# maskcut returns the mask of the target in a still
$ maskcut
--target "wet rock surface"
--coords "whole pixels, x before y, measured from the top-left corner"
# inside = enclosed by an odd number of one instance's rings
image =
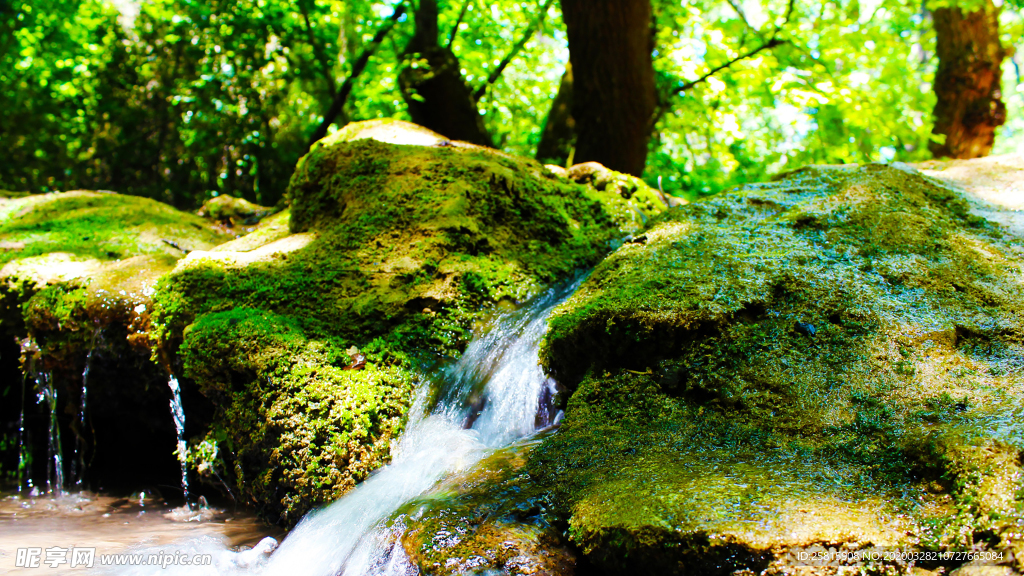
[[[475,466],[472,472],[445,482],[447,490],[413,501],[400,512],[399,520],[408,526],[401,543],[410,561],[425,575],[450,575],[490,571],[504,574],[571,575],[577,573],[578,555],[563,534],[565,528],[551,507],[547,494],[523,472],[532,443],[502,450]]]
[[[1024,442],[1024,358],[1023,244],[1005,229],[972,213],[961,191],[909,168],[869,165],[857,167],[809,167],[788,174],[774,182],[748,186],[668,212],[645,230],[646,243],[627,243],[601,263],[571,299],[553,313],[542,360],[573,391],[561,429],[533,453],[528,469],[539,481],[546,482],[569,525],[569,538],[599,570],[613,572],[640,567],[662,573],[782,570],[786,549],[807,545],[902,546],[926,550],[963,549],[974,545],[1007,550],[1019,544],[1022,483],[1020,455]]]

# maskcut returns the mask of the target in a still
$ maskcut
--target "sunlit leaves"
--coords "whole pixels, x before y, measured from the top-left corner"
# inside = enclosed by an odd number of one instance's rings
[[[286,186],[298,155],[367,42],[394,10],[396,0],[146,0],[128,28],[106,0],[3,0],[0,7],[0,128],[8,153],[0,159],[0,187],[37,191],[74,188],[110,188],[192,207],[213,194],[230,193],[264,203],[275,203]],[[914,160],[926,158],[931,125],[934,38],[926,6],[910,0],[654,0],[657,35],[654,55],[658,95],[666,110],[652,138],[646,179],[672,193],[702,194],[807,163]],[[478,103],[485,124],[499,147],[518,154],[532,155],[569,54],[557,1],[553,2],[541,28]],[[440,0],[440,42],[450,42],[468,85],[477,89],[537,19],[543,0]],[[341,121],[408,116],[397,85],[406,45],[412,32],[412,19],[403,17],[372,57],[349,97]],[[998,133],[995,152],[1010,152],[1024,146],[1024,100],[1019,69],[1024,65],[1022,0],[1011,0],[1002,7],[1001,22],[1004,45],[1019,44],[1016,55],[1006,61],[1003,89],[1009,120]],[[774,36],[787,42],[743,60],[678,95],[678,90],[715,68],[765,44]]]

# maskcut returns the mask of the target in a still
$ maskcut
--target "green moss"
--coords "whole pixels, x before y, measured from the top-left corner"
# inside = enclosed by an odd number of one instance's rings
[[[252,391],[247,409],[276,404],[275,396],[263,387],[275,378],[276,364],[254,359],[283,357],[293,341],[325,347],[308,371],[290,380],[297,396],[309,371],[321,375],[338,369],[327,350],[357,349],[381,372],[358,372],[370,388],[394,387],[393,407],[402,415],[411,399],[411,389],[397,384],[432,354],[458,355],[466,343],[473,321],[501,301],[526,299],[543,287],[595,263],[626,236],[641,229],[644,214],[658,211],[641,190],[629,198],[556,178],[535,162],[476,147],[393,145],[370,138],[351,141],[338,137],[320,142],[300,163],[288,190],[291,237],[267,236],[265,246],[243,238],[215,251],[192,254],[160,282],[153,319],[162,357],[173,365],[179,345],[185,357],[184,372],[218,405],[214,426],[227,431],[235,446],[219,453],[234,454],[238,480],[258,478],[265,491],[249,495],[275,520],[290,523],[311,506],[332,500],[359,480],[362,468],[333,467],[316,458],[292,461],[243,458],[241,453],[264,453],[287,436],[266,434],[262,419],[244,418],[234,395],[218,396],[210,382],[228,381]],[[247,363],[227,364],[219,360],[236,342],[218,336],[212,320],[242,309],[274,319],[274,336],[248,337]],[[387,436],[366,436],[360,445],[374,457],[365,459],[366,471],[387,461]],[[302,406],[287,404],[296,422],[306,422]],[[327,436],[348,434],[342,423],[334,422]],[[366,132],[359,125],[344,132],[360,136]],[[398,422],[387,434],[398,434]]]
[[[80,372],[86,351],[80,345],[93,340],[94,332],[116,322],[131,326],[129,331],[145,341],[148,324],[149,295],[157,277],[173,268],[175,262],[190,249],[207,249],[230,237],[211,228],[204,220],[153,200],[110,193],[79,191],[22,197],[0,203],[0,236],[5,247],[0,253],[0,281],[3,285],[6,313],[2,320],[19,339],[31,335],[43,348],[45,368]]]
[[[207,249],[230,236],[213,230],[204,220],[152,200],[109,193],[77,191],[20,197],[0,203],[0,233],[4,249],[0,251],[0,282],[3,286],[6,313],[2,319],[6,331],[19,338],[33,337],[42,348],[42,369],[80,373],[86,351],[82,345],[94,341],[95,332],[118,322],[143,348],[147,339],[149,298],[157,277],[173,268],[175,262],[189,249]]]
[[[681,572],[710,546],[735,559],[707,570],[764,565],[777,547],[822,542],[887,542],[934,547],[966,545],[975,531],[1006,530],[1020,514],[1019,450],[1024,447],[1024,423],[1017,417],[1024,373],[1009,357],[1024,350],[1024,306],[1018,296],[1024,260],[1020,243],[970,215],[963,199],[916,174],[871,164],[860,168],[808,168],[769,184],[754,185],[671,211],[656,220],[645,233],[646,243],[628,243],[604,260],[571,299],[553,313],[541,360],[574,391],[562,430],[538,451],[532,470],[545,474],[570,522],[572,539],[597,563],[616,567],[645,557],[658,569]],[[904,519],[895,530],[885,520],[898,514]]]
[[[181,353],[185,370],[199,385],[200,391],[223,409],[219,440],[237,463],[234,488],[248,500],[260,504],[263,516],[284,523],[294,523],[315,504],[336,499],[387,459],[389,446],[402,428],[413,375],[399,368],[369,363],[364,370],[345,370],[351,359],[334,340],[308,340],[294,320],[263,311],[238,308],[204,316],[190,326]],[[237,377],[248,373],[259,377],[247,379]]]
[[[0,237],[11,247],[0,251],[0,263],[54,253],[70,254],[77,261],[88,260],[111,261],[139,255],[169,255],[179,259],[186,250],[206,249],[228,238],[212,229],[201,218],[178,211],[169,206],[150,199],[109,193],[76,191],[32,196],[6,201],[0,205]]]
[[[548,494],[522,469],[532,445],[519,445],[499,451],[475,466],[471,472],[446,480],[444,492],[429,494],[407,504],[392,521],[404,525],[402,544],[411,562],[424,574],[432,576],[498,572],[506,574],[561,574],[571,572],[577,561],[576,555],[562,534],[564,528],[552,510]]]

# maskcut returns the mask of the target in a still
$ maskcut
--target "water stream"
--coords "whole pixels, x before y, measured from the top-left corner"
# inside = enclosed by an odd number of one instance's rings
[[[25,423],[25,414],[26,386],[27,376],[22,373],[21,384],[20,411],[18,429],[18,459],[17,490],[20,494],[25,486],[26,482],[24,477],[28,476],[27,486],[31,491],[32,485],[31,475],[27,469],[28,465],[26,450],[27,450]]]
[[[64,476],[62,446],[57,409],[57,392],[54,386],[52,374],[46,373],[40,373],[36,375],[37,387],[37,402],[45,405],[49,413],[48,436],[48,449],[47,476],[48,492],[59,495],[64,493]]]
[[[213,553],[214,565],[203,574],[332,575],[359,576],[416,574],[397,542],[403,526],[386,522],[402,505],[434,488],[447,477],[466,471],[488,455],[553,423],[557,418],[550,405],[555,384],[544,375],[539,365],[538,349],[550,311],[573,291],[578,284],[547,291],[520,309],[497,318],[488,332],[474,339],[460,360],[442,369],[438,377],[420,382],[406,431],[395,446],[392,462],[372,475],[343,498],[306,516],[275,551],[272,541],[262,542],[258,554],[229,552],[217,541],[193,539],[176,544],[182,553]],[[152,574],[196,573],[184,567],[152,570]],[[137,569],[117,573],[144,574]]]
[[[75,445],[76,457],[73,464],[77,467],[77,473],[75,473],[75,486],[80,490],[83,486],[86,465],[85,460],[85,454],[86,448],[85,439],[86,417],[89,375],[91,368],[96,345],[96,335],[94,334],[92,346],[87,356],[82,375],[82,381],[78,419],[77,424],[78,426]]]
[[[172,374],[169,378],[168,383],[172,393],[172,398],[170,402],[170,408],[177,434],[176,454],[180,464],[181,470],[181,484],[184,496],[185,507],[189,507],[189,493],[187,471],[187,444],[184,438],[185,415],[181,399],[179,382]]]

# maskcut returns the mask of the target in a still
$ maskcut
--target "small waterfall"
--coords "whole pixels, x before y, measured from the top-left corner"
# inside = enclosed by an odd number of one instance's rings
[[[490,453],[536,431],[538,416],[551,410],[540,403],[550,396],[551,383],[539,367],[538,349],[550,311],[577,288],[579,282],[561,290],[550,290],[521,309],[499,319],[491,331],[473,341],[459,361],[445,371],[447,385],[436,408],[426,410],[427,387],[422,385],[407,430],[398,444],[391,462],[340,500],[305,517],[271,557],[264,569],[266,574],[367,576],[373,574],[405,574],[410,568],[400,545],[395,545],[403,530],[400,524],[387,529],[386,522],[400,506],[425,493],[445,477],[470,468]]]
[[[37,387],[37,403],[45,403],[49,412],[48,451],[48,471],[47,475],[48,491],[61,496],[64,492],[64,480],[63,461],[60,432],[57,409],[57,393],[53,383],[52,373],[40,373],[36,375]]]
[[[81,489],[84,481],[85,473],[85,435],[87,400],[89,375],[95,350],[96,335],[94,334],[92,347],[90,348],[83,371],[81,392],[78,419],[78,429],[76,435],[75,449],[76,453],[75,464],[77,467],[77,473],[75,477],[75,482],[76,488]]]
[[[18,454],[18,471],[17,475],[18,485],[18,492],[20,493],[25,485],[23,475],[30,472],[27,469],[25,419],[26,383],[27,377],[22,373],[19,425]],[[31,476],[29,473],[28,484],[29,489],[31,489]]]
[[[185,417],[181,399],[179,383],[175,377],[171,374],[168,383],[172,393],[172,398],[170,402],[170,408],[177,432],[177,444],[176,452],[181,468],[181,481],[185,502],[185,507],[189,507],[189,493],[187,471],[187,445],[184,438]]]

